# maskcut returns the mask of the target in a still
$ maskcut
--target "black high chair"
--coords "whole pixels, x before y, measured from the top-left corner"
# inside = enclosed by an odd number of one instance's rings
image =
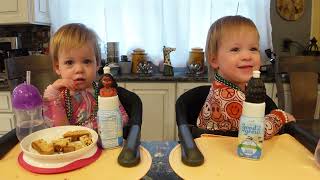
[[[129,117],[129,121],[127,125],[123,129],[123,136],[126,141],[121,152],[118,157],[118,163],[122,166],[127,167],[131,167],[137,165],[140,161],[139,144],[140,146],[140,135],[142,120],[142,103],[140,99],[136,94],[121,87],[117,87],[119,99],[127,113]],[[16,130],[14,129],[9,132],[0,138],[0,159],[16,145],[19,141],[16,136]]]
[[[227,136],[231,136],[235,137],[238,135],[238,131],[221,131],[215,130],[215,131],[198,128],[196,124],[198,116],[204,104],[210,89],[210,84],[205,86],[200,86],[189,90],[183,94],[177,99],[176,104],[176,119],[178,127],[178,134],[181,146],[182,160],[183,163],[189,166],[198,166],[202,165],[204,161],[204,157],[194,142],[194,138],[197,138],[201,136],[201,134],[213,134]]]
[[[176,119],[178,127],[178,134],[181,146],[181,157],[183,163],[189,166],[199,166],[203,164],[204,160],[204,156],[200,151],[195,143],[194,138],[197,138],[201,136],[201,134],[214,134],[218,135],[227,136],[238,137],[238,131],[229,131],[209,130],[198,128],[196,124],[198,116],[204,104],[210,89],[209,85],[206,86],[200,86],[189,90],[183,94],[177,99],[176,104]],[[291,122],[282,127],[278,134],[288,133],[294,137],[312,152],[314,152],[317,142],[310,134],[298,126],[293,122]],[[272,101],[270,97],[266,96],[266,103],[270,105],[268,107],[267,105],[265,111],[267,115],[272,110],[277,108],[276,104]]]

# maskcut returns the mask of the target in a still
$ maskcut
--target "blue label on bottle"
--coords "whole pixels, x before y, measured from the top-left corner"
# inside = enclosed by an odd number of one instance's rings
[[[264,138],[264,117],[249,117],[242,115],[240,119],[239,131],[239,135],[238,137],[239,143],[237,148],[237,152],[240,157],[243,157],[253,159],[259,159],[262,153],[262,145]]]
[[[121,146],[123,142],[122,131],[122,122],[121,118],[120,113],[119,111],[115,111],[99,110],[98,113],[98,132],[101,140],[101,144],[103,148],[111,148],[119,146]]]

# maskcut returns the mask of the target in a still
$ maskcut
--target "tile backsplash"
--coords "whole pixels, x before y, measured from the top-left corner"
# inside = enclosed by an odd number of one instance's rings
[[[50,37],[50,27],[48,26],[34,25],[7,25],[3,26],[4,25],[0,26],[0,37],[20,37],[22,46],[22,48],[26,48],[30,51],[42,51],[44,47],[45,48],[49,46],[48,45]]]

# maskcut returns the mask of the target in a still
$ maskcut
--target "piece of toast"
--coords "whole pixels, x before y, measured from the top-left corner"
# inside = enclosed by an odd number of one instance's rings
[[[86,135],[82,135],[84,136],[79,137],[80,143],[81,141],[83,145],[84,144],[86,146],[88,146],[93,143],[92,139],[90,139],[92,138]]]
[[[75,148],[75,150],[81,149],[82,148],[86,146],[81,142],[79,141],[75,141],[77,142],[72,142],[67,145],[70,146],[71,146]]]
[[[73,142],[74,141],[78,141],[80,136],[86,135],[90,137],[91,137],[91,135],[89,131],[87,130],[77,130],[75,131],[70,131],[66,132],[63,136],[64,138],[71,137],[71,141]]]
[[[68,145],[71,141],[71,137],[67,137],[69,138],[61,138],[57,140],[53,140],[52,142],[54,147],[54,151],[57,152],[64,152],[64,147],[68,146]]]
[[[71,152],[76,150],[74,146],[69,145],[63,148],[63,152],[66,153]]]
[[[54,154],[54,148],[52,143],[48,143],[44,140],[42,139],[38,139],[40,140],[33,141],[32,144],[31,143],[33,149],[34,149],[41,154],[48,155]]]

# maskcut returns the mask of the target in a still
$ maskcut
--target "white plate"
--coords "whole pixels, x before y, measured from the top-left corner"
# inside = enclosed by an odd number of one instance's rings
[[[31,157],[25,154],[23,154],[23,160],[28,164],[34,167],[43,168],[58,168],[63,167],[72,163],[78,160],[79,160],[91,157],[97,152],[97,147],[95,144],[94,148],[91,149],[86,153],[79,157],[69,161],[49,161],[37,159]]]
[[[95,148],[96,148],[96,144],[98,139],[98,134],[93,130],[89,128],[81,126],[56,126],[58,127],[54,127],[46,129],[41,130],[33,133],[24,138],[20,143],[20,146],[24,154],[24,155],[37,161],[45,162],[50,163],[69,163],[74,161],[80,158]],[[45,155],[40,154],[35,150],[32,148],[31,143],[36,140],[40,139],[44,139],[48,142],[64,137],[62,135],[68,131],[74,131],[76,130],[88,130],[91,134],[93,143],[88,146],[82,148],[78,150],[72,152],[59,154]]]

